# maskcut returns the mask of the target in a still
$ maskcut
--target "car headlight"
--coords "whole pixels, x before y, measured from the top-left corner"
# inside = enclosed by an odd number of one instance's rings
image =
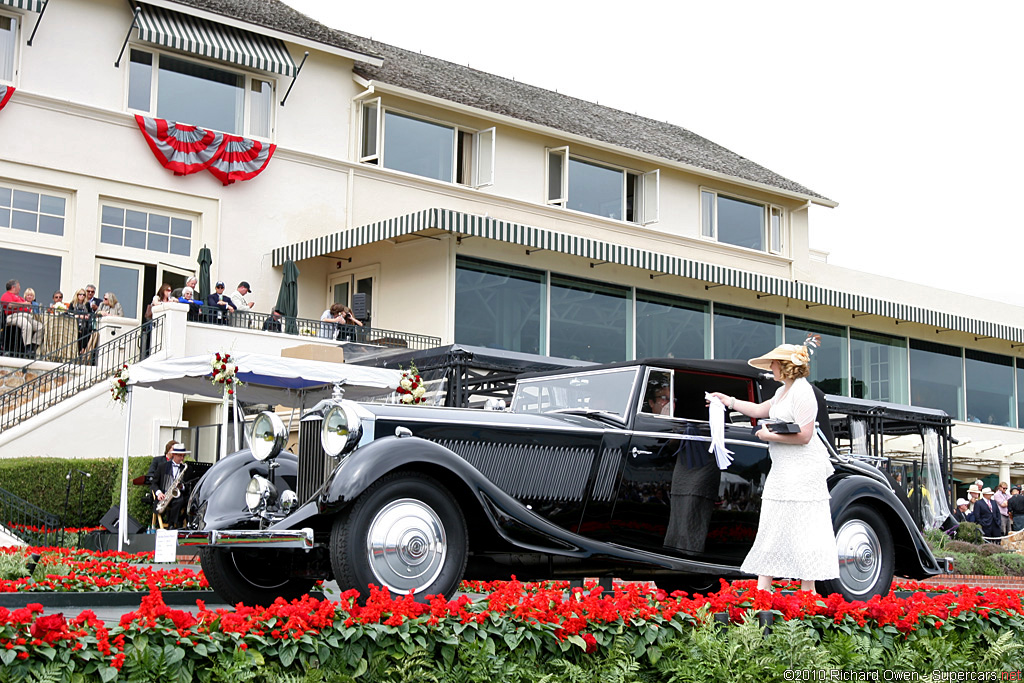
[[[248,484],[245,495],[246,504],[250,511],[254,513],[262,509],[266,500],[266,505],[270,505],[276,502],[277,494],[276,489],[269,480],[259,475],[254,475]]]
[[[250,440],[251,451],[256,460],[263,461],[278,455],[285,446],[287,438],[287,430],[280,418],[274,412],[264,411],[258,415],[253,424]]]
[[[359,442],[362,436],[362,423],[353,406],[347,403],[338,403],[329,409],[322,422],[321,431],[321,444],[324,450],[331,456],[338,457],[353,450]]]

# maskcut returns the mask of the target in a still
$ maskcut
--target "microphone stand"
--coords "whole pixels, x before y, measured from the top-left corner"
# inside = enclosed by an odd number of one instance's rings
[[[63,547],[65,534],[67,511],[68,507],[71,482],[71,478],[72,470],[69,470],[65,477],[67,482],[66,486],[64,506],[61,518],[61,528],[59,534],[59,545]]]

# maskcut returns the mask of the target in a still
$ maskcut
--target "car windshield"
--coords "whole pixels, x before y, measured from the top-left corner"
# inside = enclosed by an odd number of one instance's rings
[[[512,403],[512,413],[544,413],[556,411],[599,411],[613,414],[624,420],[626,416],[639,367],[628,367],[608,370],[525,379],[518,381]]]

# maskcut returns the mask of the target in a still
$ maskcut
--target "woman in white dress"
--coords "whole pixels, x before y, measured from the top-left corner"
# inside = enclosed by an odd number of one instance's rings
[[[744,572],[758,575],[758,589],[770,590],[774,577],[789,577],[801,580],[801,590],[815,591],[815,581],[833,579],[839,576],[838,555],[830,511],[827,478],[833,471],[826,448],[816,434],[817,401],[812,388],[806,378],[809,373],[809,355],[806,345],[782,344],[765,355],[748,361],[751,366],[771,372],[782,385],[770,400],[757,404],[718,393],[713,394],[729,408],[752,418],[796,423],[801,429],[796,434],[774,433],[764,426],[755,435],[768,443],[772,464],[763,489],[758,532],[753,545],[741,567]]]

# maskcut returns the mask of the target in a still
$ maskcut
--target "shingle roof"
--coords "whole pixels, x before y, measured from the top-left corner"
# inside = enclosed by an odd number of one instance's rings
[[[172,0],[179,4],[223,15],[332,46],[383,58],[380,68],[357,61],[353,70],[363,78],[401,87],[434,97],[577,135],[725,175],[828,201],[826,197],[811,190],[682,127],[632,114],[361,37],[327,27],[278,0]]]

